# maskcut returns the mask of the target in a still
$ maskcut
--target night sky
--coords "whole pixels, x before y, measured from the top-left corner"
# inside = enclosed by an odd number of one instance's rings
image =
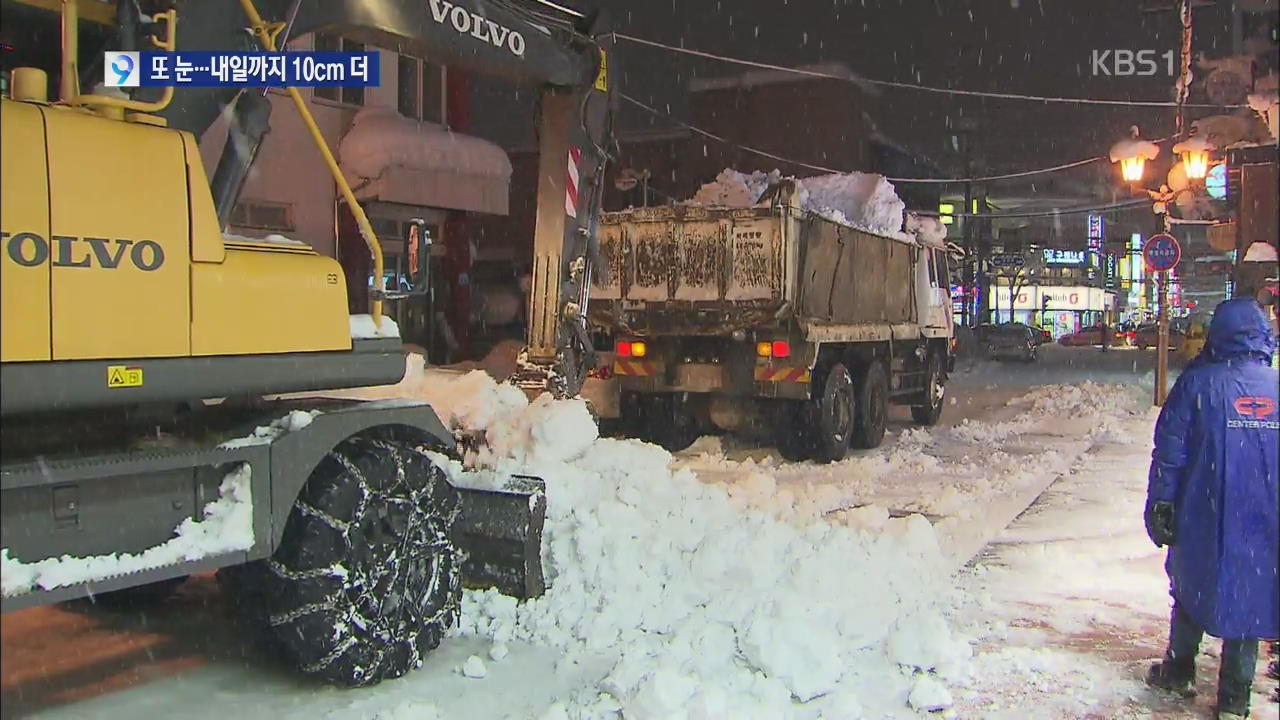
[[[1155,77],[1096,77],[1091,74],[1091,51],[1111,48],[1152,49],[1159,55],[1180,48],[1181,29],[1176,10],[1143,12],[1152,2],[1103,0],[832,0],[825,2],[793,0],[666,0],[640,3],[621,0],[594,3],[610,12],[618,31],[656,41],[785,66],[838,61],[864,77],[946,87],[1042,95],[1151,100],[1172,100],[1173,82],[1162,59]],[[977,169],[998,172],[1050,165],[1102,154],[1135,123],[1148,138],[1166,135],[1173,130],[1173,109],[1063,105],[964,98],[885,88],[870,110],[880,128],[894,140],[944,166],[958,170],[958,157],[950,149],[953,123],[962,116],[976,117],[979,123],[974,144]],[[683,119],[689,80],[737,75],[747,69],[620,41],[617,62],[624,91]],[[532,144],[531,124],[511,121],[520,113],[486,111],[510,102],[511,87],[488,85],[477,87],[473,132],[514,147]],[[1225,1],[1195,9],[1195,49],[1213,57],[1231,54],[1231,12]],[[661,122],[628,105],[619,123],[624,132]],[[805,118],[795,117],[794,131],[805,132]],[[519,93],[527,107],[532,97]],[[798,158],[820,164],[822,158]]]

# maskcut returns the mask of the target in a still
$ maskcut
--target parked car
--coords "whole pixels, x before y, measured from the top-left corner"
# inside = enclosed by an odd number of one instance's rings
[[[1140,349],[1155,348],[1158,344],[1158,324],[1140,326],[1133,334],[1131,340],[1132,344]],[[1186,334],[1179,329],[1170,326],[1169,333],[1169,350],[1174,351],[1180,350],[1186,340]]]
[[[1004,328],[1014,327],[1027,328],[1035,335],[1037,344],[1043,344],[1052,342],[1052,336],[1050,332],[1038,326],[1017,322],[1010,323],[990,324],[980,325],[974,328],[975,337],[981,342],[985,342],[993,332],[998,331]]]
[[[987,341],[988,356],[993,359],[1002,361],[1014,359],[1029,363],[1037,360],[1038,348],[1041,343],[1039,333],[1027,325],[1013,323],[997,327],[988,334]]]
[[[980,342],[985,342],[992,331],[1000,325],[987,323],[975,326],[972,331],[975,339]]]
[[[1028,328],[1035,336],[1037,345],[1047,344],[1052,342],[1052,336],[1051,332],[1037,325],[1030,325],[1022,323],[1010,323],[1005,326],[1018,326]]]
[[[1063,335],[1058,342],[1064,346],[1085,346],[1102,345],[1103,327],[1099,324],[1076,332]],[[1106,331],[1111,335],[1108,345],[1114,347],[1121,346],[1128,343],[1128,339],[1125,334],[1109,326]]]

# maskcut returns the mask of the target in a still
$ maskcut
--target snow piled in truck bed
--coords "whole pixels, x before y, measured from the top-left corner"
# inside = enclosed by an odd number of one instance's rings
[[[892,186],[881,174],[856,173],[836,174],[807,178],[800,181],[802,206],[809,210],[835,222],[882,235],[897,236],[902,233],[905,205]]]
[[[203,521],[187,518],[178,526],[172,539],[137,554],[127,553],[82,557],[66,555],[29,563],[10,557],[8,548],[0,549],[0,589],[5,597],[30,591],[36,587],[47,590],[90,582],[200,559],[224,553],[249,549],[254,541],[252,519],[251,466],[244,462],[225,477],[221,485],[219,498],[205,507]]]
[[[691,470],[672,471],[667,451],[636,441],[599,439],[584,403],[543,397],[526,404],[482,373],[471,373],[434,390],[433,405],[453,426],[482,425],[488,446],[475,460],[482,469],[469,471],[451,462],[449,474],[465,485],[496,486],[509,474],[534,471],[547,481],[548,513],[544,537],[545,571],[551,587],[544,597],[522,604],[492,591],[466,593],[459,632],[489,638],[497,645],[520,640],[564,649],[566,661],[598,652],[618,658],[600,687],[587,688],[565,703],[568,718],[610,717],[620,709],[627,718],[706,717],[848,717],[866,707],[905,708],[912,693],[932,703],[942,696],[927,678],[952,672],[969,655],[968,643],[952,638],[933,601],[947,575],[934,530],[924,517],[886,518],[876,532],[828,523],[817,513],[796,513],[795,508],[822,504],[796,490],[779,489],[766,474],[732,485],[702,482]]]
[[[835,222],[876,234],[898,237],[902,236],[905,205],[896,193],[892,184],[879,174],[854,172],[824,175],[797,180],[801,205],[803,209]],[[761,195],[770,186],[783,178],[777,170],[770,173],[754,172],[748,175],[731,169],[724,169],[713,182],[703,185],[689,203],[697,205],[736,207],[749,207],[759,202]]]

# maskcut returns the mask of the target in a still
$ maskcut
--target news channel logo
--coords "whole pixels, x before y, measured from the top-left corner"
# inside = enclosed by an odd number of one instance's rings
[[[127,87],[131,88],[139,86],[141,60],[139,52],[127,52],[109,51],[104,53],[104,86],[109,87]]]

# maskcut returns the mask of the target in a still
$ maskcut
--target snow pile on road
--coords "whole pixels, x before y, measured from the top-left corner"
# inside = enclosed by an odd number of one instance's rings
[[[1008,407],[1021,410],[1021,414],[1014,420],[998,423],[982,423],[966,420],[948,431],[955,437],[978,443],[994,443],[1013,435],[1036,433],[1056,435],[1078,435],[1093,439],[1103,439],[1126,444],[1149,440],[1135,433],[1136,425],[1131,420],[1140,414],[1136,409],[1146,391],[1142,386],[1122,386],[1086,381],[1076,385],[1048,385],[1039,387],[1009,403]]]
[[[350,333],[351,339],[401,338],[397,323],[385,315],[380,318],[380,324],[375,324],[371,315],[367,314],[349,315]]]
[[[881,235],[898,236],[902,235],[905,204],[896,193],[892,184],[879,174],[854,172],[824,175],[796,180],[802,209],[841,224]],[[783,179],[779,171],[745,174],[732,169],[724,169],[713,182],[703,185],[689,202],[696,205],[735,207],[749,207],[757,204],[767,188]]]
[[[84,557],[66,555],[29,563],[10,557],[8,548],[0,549],[0,589],[5,597],[30,591],[36,587],[47,590],[90,582],[199,559],[219,554],[249,549],[254,541],[252,521],[251,466],[244,462],[225,477],[220,486],[220,497],[205,507],[202,522],[187,518],[178,526],[172,539],[137,554],[125,553]]]
[[[802,491],[781,489],[765,471],[732,485],[702,483],[691,470],[671,471],[666,451],[637,441],[599,440],[583,402],[540,398],[523,407],[511,400],[498,415],[475,416],[471,398],[500,398],[506,393],[483,373],[473,373],[436,392],[435,407],[455,423],[472,417],[485,427],[488,454],[479,458],[486,470],[467,473],[455,462],[447,470],[464,484],[477,485],[476,476],[535,471],[547,480],[548,516],[544,536],[545,570],[551,587],[546,596],[523,604],[492,591],[467,593],[458,632],[486,637],[498,645],[521,640],[565,649],[565,663],[591,653],[606,653],[619,658],[599,687],[586,689],[567,703],[568,717],[612,717],[621,710],[627,718],[742,717],[855,716],[866,709],[902,710],[914,691],[920,701],[936,702],[941,695],[928,678],[954,674],[970,654],[968,643],[952,638],[933,603],[947,577],[934,529],[924,517],[884,518],[878,532],[824,522],[819,514],[796,510],[823,503]]]

